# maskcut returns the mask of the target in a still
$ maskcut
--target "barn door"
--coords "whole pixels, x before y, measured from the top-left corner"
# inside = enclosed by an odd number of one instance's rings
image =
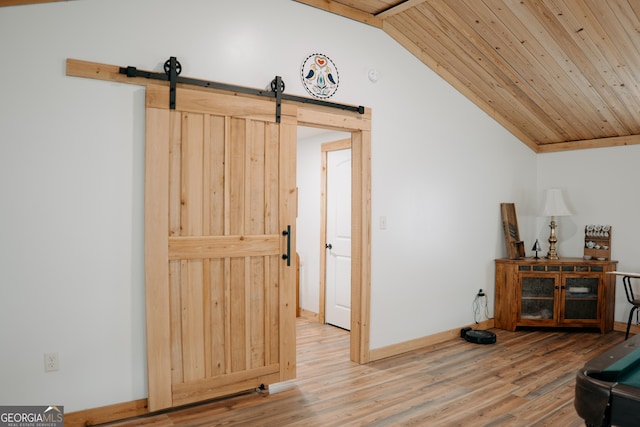
[[[145,268],[147,324],[147,355],[150,411],[187,404],[255,388],[295,377],[295,261],[289,266],[282,254],[295,254],[295,235],[283,236],[283,230],[295,223],[295,146],[297,126],[294,107],[282,105],[282,123],[275,123],[275,103],[268,99],[255,99],[191,89],[177,89],[175,110],[169,110],[169,88],[150,85],[147,90],[145,213]]]

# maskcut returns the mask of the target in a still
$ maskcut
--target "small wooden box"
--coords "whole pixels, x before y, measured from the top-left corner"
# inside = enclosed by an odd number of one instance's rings
[[[590,257],[595,260],[611,260],[611,247],[612,227],[607,225],[603,226],[593,226],[589,225],[585,227],[584,254],[585,258]],[[589,242],[593,242],[594,247],[589,247]]]

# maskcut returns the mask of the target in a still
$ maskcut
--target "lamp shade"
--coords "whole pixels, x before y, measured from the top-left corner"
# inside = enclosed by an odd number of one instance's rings
[[[561,189],[553,188],[546,191],[544,206],[541,215],[544,216],[567,216],[572,214],[565,202]]]
[[[533,251],[541,251],[541,247],[539,242],[537,238],[532,248],[530,249]]]

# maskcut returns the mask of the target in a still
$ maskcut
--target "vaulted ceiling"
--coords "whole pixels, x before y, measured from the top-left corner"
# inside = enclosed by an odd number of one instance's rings
[[[640,0],[630,0],[295,0],[314,7],[380,28],[536,152],[549,152],[640,143]]]
[[[640,144],[640,0],[294,0],[298,2],[380,28],[537,153],[634,144]],[[6,6],[48,2],[61,0],[0,0],[0,6]]]

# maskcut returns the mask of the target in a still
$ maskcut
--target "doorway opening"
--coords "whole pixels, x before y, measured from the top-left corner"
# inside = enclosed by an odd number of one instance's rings
[[[338,306],[350,306],[351,287],[350,254],[352,245],[345,246],[344,242],[334,242],[335,248],[326,240],[327,232],[327,163],[328,153],[351,148],[351,133],[320,128],[298,127],[297,177],[298,195],[297,241],[296,245],[299,258],[299,299],[300,315],[319,323],[328,323],[350,331],[350,313],[339,313],[342,317],[342,322],[331,319],[331,308],[327,319],[327,293],[334,305],[338,301]],[[348,165],[342,167],[342,182],[349,186],[348,191],[343,187],[342,197],[348,197],[348,210],[343,209],[340,213],[342,222],[338,226],[343,228],[348,227],[342,234],[351,236],[351,224],[350,209],[351,199],[350,176],[352,171],[350,158]],[[331,276],[343,286],[336,296],[336,283],[330,283],[335,287],[326,293],[325,269],[329,261]],[[335,232],[336,224],[330,222],[330,227]]]
[[[349,357],[351,361],[362,364],[367,363],[371,360],[370,347],[371,235],[371,111],[366,108],[363,115],[334,109],[316,108],[305,105],[296,105],[298,109],[296,131],[305,131],[300,127],[342,132],[346,134],[344,139],[350,138],[352,155],[351,168],[351,236],[351,312],[350,349]],[[306,260],[302,258],[301,274],[305,274],[304,268]],[[298,198],[298,209],[304,202]],[[312,193],[318,201],[317,190]],[[312,229],[316,229],[318,222],[317,220]],[[319,272],[315,277],[317,284]],[[296,225],[296,231],[301,230]],[[295,166],[298,170],[302,166]],[[319,306],[315,306],[319,312]]]

